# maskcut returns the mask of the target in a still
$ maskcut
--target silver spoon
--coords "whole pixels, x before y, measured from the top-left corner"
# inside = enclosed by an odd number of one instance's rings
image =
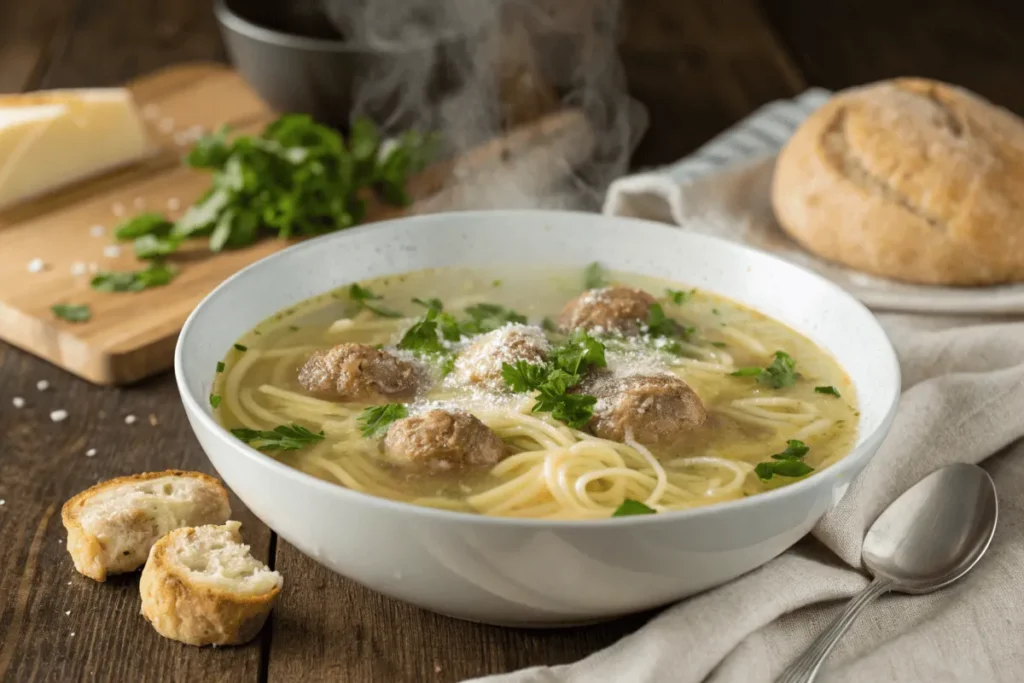
[[[862,554],[864,564],[874,577],[871,583],[849,602],[845,610],[779,678],[776,683],[810,683],[832,649],[866,605],[883,593],[893,591],[909,594],[926,594],[948,585],[966,574],[979,560],[990,544],[997,523],[998,507],[995,486],[987,472],[976,465],[952,464],[931,473],[899,497],[876,520],[865,537]]]

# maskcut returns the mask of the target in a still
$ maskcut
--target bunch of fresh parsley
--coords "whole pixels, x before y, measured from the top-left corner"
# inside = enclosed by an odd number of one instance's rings
[[[547,363],[540,364],[518,361],[514,364],[502,363],[502,377],[509,389],[518,393],[537,391],[536,400],[531,412],[548,412],[556,419],[576,429],[582,429],[592,417],[596,398],[587,394],[569,393],[570,389],[578,385],[585,373],[592,367],[606,367],[604,344],[581,328],[574,331],[565,343],[553,349]]]
[[[133,217],[117,228],[114,236],[121,241],[132,240],[137,258],[152,261],[145,270],[132,273],[102,273],[93,279],[93,287],[105,291],[135,291],[169,283],[176,273],[162,260],[176,252],[187,238],[206,237],[211,251],[247,246],[267,234],[282,238],[317,235],[350,227],[362,221],[365,211],[364,194],[370,190],[389,203],[403,205],[409,201],[405,188],[409,176],[423,169],[433,156],[435,138],[409,131],[396,140],[383,141],[371,120],[359,119],[353,125],[347,140],[339,133],[305,115],[287,114],[268,125],[260,135],[240,135],[229,141],[226,128],[199,140],[186,159],[189,167],[212,171],[211,187],[176,223],[153,211]]]

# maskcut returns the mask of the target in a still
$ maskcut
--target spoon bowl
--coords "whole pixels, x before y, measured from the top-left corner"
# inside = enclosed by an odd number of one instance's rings
[[[974,465],[957,463],[932,472],[892,503],[876,520],[865,537],[862,552],[863,563],[875,577],[887,579],[892,582],[891,590],[911,594],[922,594],[936,590],[960,578],[974,566],[988,548],[994,533],[998,513],[996,493],[992,479],[984,469]]]
[[[970,571],[986,551],[993,537],[998,517],[998,504],[994,482],[985,470],[975,465],[956,463],[932,472],[899,497],[877,518],[865,537],[862,549],[862,561],[874,577],[871,583],[848,603],[845,609],[796,661],[786,670],[776,683],[810,683],[834,646],[864,608],[876,597],[890,591],[912,594],[925,594],[949,585]]]

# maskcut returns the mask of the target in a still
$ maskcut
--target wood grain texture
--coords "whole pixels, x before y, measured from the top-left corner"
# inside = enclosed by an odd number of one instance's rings
[[[766,102],[796,94],[806,88],[804,78],[760,10],[757,0],[628,0],[624,2],[626,29],[620,49],[632,95],[648,107],[650,119],[649,129],[633,157],[633,166],[644,167],[674,162]]]
[[[1019,86],[1024,55],[1024,42],[1019,39],[1024,23],[1024,2],[945,0],[924,5],[903,0],[865,0],[861,2],[822,2],[815,0],[761,0],[765,13],[790,48],[795,60],[810,82],[833,90],[892,77],[919,76],[944,80],[970,89],[1020,114],[1024,114],[1024,90]]]
[[[92,387],[9,346],[0,346],[0,500],[0,546],[3,550],[0,577],[0,681],[157,681],[256,680],[260,664],[261,642],[240,648],[202,650],[170,642],[157,635],[139,615],[138,573],[114,577],[101,585],[76,573],[65,546],[66,536],[60,520],[60,507],[67,498],[101,480],[139,472],[176,468],[213,472],[190,430],[171,377],[164,377],[130,390],[103,390]],[[233,518],[243,522],[243,534],[257,556],[266,560],[270,551],[270,532],[233,497]],[[56,423],[49,418],[54,410],[67,410],[68,418]],[[27,402],[20,410],[11,405],[16,395]],[[39,379],[50,382],[46,391],[36,389]],[[135,424],[125,424],[126,415],[136,415]],[[85,454],[91,447],[97,450],[92,458]]]

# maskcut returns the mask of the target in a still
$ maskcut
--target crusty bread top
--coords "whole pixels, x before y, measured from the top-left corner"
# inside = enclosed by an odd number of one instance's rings
[[[159,562],[162,567],[187,585],[203,587],[216,592],[244,596],[261,597],[278,592],[283,584],[283,576],[269,568],[250,554],[250,546],[243,544],[239,531],[240,522],[229,521],[223,525],[210,525],[176,530],[160,541],[153,549],[150,560]]]
[[[808,118],[779,155],[774,179],[773,202],[780,224],[794,239],[821,256],[887,277],[923,283],[984,284],[1024,279],[1024,146],[1024,120],[961,88],[923,79],[897,79],[840,92]]]
[[[218,480],[202,473],[174,470],[119,477],[96,485],[76,495],[65,503],[61,512],[65,522],[76,521],[87,534],[97,535],[101,527],[117,516],[132,515],[144,509],[159,527],[166,527],[167,531],[181,525],[170,520],[164,525],[160,518],[171,517],[177,520],[193,518],[196,506],[223,510],[225,517],[229,512],[227,492]]]

